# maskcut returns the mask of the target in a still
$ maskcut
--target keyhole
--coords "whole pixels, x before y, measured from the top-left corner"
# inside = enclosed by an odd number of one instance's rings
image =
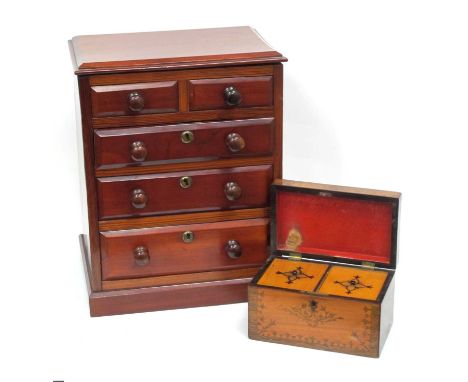
[[[181,187],[184,188],[189,188],[192,184],[192,178],[189,176],[185,176],[180,178],[180,182],[179,182]]]
[[[194,135],[192,131],[183,131],[181,135],[181,141],[184,143],[191,143],[194,139]]]
[[[187,231],[183,233],[182,238],[185,243],[189,243],[193,241],[194,237],[194,233],[191,231]]]
[[[314,300],[313,299],[310,303],[311,310],[314,311],[317,309],[317,305],[318,305],[316,301]]]

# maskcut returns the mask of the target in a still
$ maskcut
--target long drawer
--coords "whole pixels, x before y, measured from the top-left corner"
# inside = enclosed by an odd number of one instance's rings
[[[140,216],[201,211],[264,207],[268,205],[269,186],[272,181],[273,174],[271,165],[263,165],[222,169],[179,172],[133,176],[98,178],[97,183],[99,213],[100,219]]]
[[[267,254],[268,232],[268,219],[254,219],[174,226],[122,231],[100,232],[103,280],[107,280],[199,272],[259,266],[266,260]]]
[[[95,149],[95,165],[97,169],[144,165],[148,164],[169,163],[210,160],[237,157],[244,157],[266,155],[271,155],[273,148],[273,118],[259,119],[171,125],[120,129],[108,129],[96,130],[94,135]]]

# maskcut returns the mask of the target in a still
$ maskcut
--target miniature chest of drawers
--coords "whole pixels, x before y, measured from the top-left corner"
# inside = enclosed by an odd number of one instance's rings
[[[269,187],[273,179],[282,176],[282,63],[287,60],[268,45],[251,27],[209,29],[75,37],[69,43],[77,79],[76,83],[80,163],[86,227],[80,241],[87,278],[91,316],[95,316],[239,302],[247,300],[247,284],[268,256]]]

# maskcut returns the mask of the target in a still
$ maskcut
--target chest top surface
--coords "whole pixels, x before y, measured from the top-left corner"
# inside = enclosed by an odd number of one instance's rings
[[[251,27],[244,26],[238,27],[153,32],[77,36],[69,42],[76,74],[87,74],[126,71],[169,69],[259,63],[272,63],[286,61],[286,58],[276,51]]]

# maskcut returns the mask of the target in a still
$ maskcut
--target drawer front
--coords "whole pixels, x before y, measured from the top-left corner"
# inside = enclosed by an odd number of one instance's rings
[[[189,81],[189,106],[190,110],[209,110],[252,107],[264,107],[273,105],[273,76],[259,76],[257,77],[238,77],[214,79],[195,80]]]
[[[273,118],[264,118],[266,119],[186,124],[137,128],[95,130],[95,161],[97,169],[145,164],[170,163],[192,161],[223,159],[223,158],[271,155],[273,150]]]
[[[101,219],[186,212],[193,212],[207,210],[222,210],[259,207],[267,206],[268,202],[269,186],[272,181],[272,166],[268,165],[212,170],[193,171],[120,177],[98,178],[98,192],[99,214]]]
[[[177,81],[168,81],[164,82],[154,82],[130,84],[99,86],[91,86],[92,111],[94,117],[99,117],[163,113],[174,112],[178,111],[178,85]]]
[[[268,227],[268,219],[251,219],[245,220],[163,227],[136,230],[101,232],[101,247],[103,279],[107,280],[123,278],[153,276],[210,271],[248,267],[261,265],[267,257]]]

